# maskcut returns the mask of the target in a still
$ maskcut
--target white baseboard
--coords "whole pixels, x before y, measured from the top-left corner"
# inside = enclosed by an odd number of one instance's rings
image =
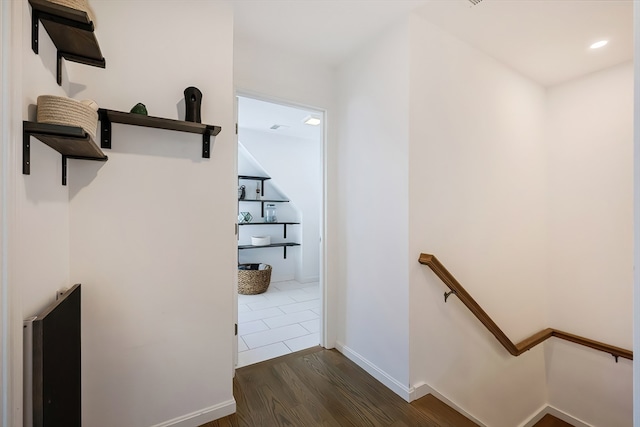
[[[197,427],[207,423],[224,417],[232,414],[236,412],[236,403],[235,399],[231,399],[231,400],[206,408],[158,424],[151,427]]]
[[[547,405],[544,406],[535,414],[527,421],[520,425],[519,427],[532,427],[546,415],[549,414],[576,427],[593,427],[593,426],[560,410],[551,406]]]
[[[403,385],[401,383],[371,362],[366,359],[358,353],[343,344],[337,341],[335,348],[346,357],[351,360],[384,385],[409,403],[410,401],[411,390]]]
[[[472,421],[482,427],[486,427],[486,424],[476,418],[461,407],[457,404],[449,399],[438,391],[432,387],[425,383],[420,383],[415,386],[411,388],[411,401],[416,400],[429,394],[433,394],[432,395]]]

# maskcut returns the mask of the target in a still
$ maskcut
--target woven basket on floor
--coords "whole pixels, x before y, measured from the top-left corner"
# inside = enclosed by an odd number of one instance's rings
[[[251,295],[264,293],[269,287],[272,268],[269,264],[264,264],[265,268],[261,270],[260,269],[244,270],[239,268],[242,266],[248,266],[251,264],[240,264],[238,271],[238,294]]]
[[[37,102],[37,122],[80,127],[86,132],[95,140],[98,120],[98,114],[93,108],[78,101],[70,98],[48,95],[43,95],[38,97]]]

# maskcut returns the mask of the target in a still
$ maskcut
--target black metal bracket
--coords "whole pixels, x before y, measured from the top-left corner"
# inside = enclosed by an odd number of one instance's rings
[[[36,10],[32,10],[32,49],[35,54],[38,54],[39,30],[39,14]]]
[[[99,110],[100,126],[100,144],[101,148],[110,149],[112,148],[111,141],[112,128],[110,120],[107,113],[102,110]]]
[[[444,300],[446,304],[447,301],[449,296],[457,294],[455,293],[457,292],[453,291],[453,290],[449,292],[445,292],[444,295]]]
[[[65,186],[67,185],[67,158],[69,158],[65,155],[62,155],[62,185]]]
[[[284,259],[288,258],[287,257],[287,246],[283,246],[284,254]]]
[[[30,175],[30,139],[31,135],[27,132],[23,130],[23,174]]]
[[[284,229],[283,238],[286,239],[287,237],[287,224],[283,224]]]
[[[613,354],[611,355],[615,358],[615,362],[618,363],[619,355]]]
[[[211,133],[208,129],[203,133],[203,137],[202,156],[204,158],[210,158],[210,137]]]
[[[69,61],[97,67],[102,68],[106,68],[106,62],[104,58],[100,60],[85,57],[76,55],[66,52],[61,51],[57,51],[57,72],[56,77],[58,85],[61,86],[62,78],[62,60],[63,58]]]

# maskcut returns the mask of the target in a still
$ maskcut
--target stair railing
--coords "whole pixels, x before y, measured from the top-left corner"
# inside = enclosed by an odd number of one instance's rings
[[[449,296],[456,295],[460,300],[497,339],[511,355],[518,356],[551,337],[555,337],[611,354],[618,363],[618,357],[633,360],[633,352],[628,350],[551,328],[545,329],[518,343],[514,344],[453,276],[434,255],[422,253],[419,258],[420,263],[428,266],[444,283],[451,290],[444,294],[445,304]]]

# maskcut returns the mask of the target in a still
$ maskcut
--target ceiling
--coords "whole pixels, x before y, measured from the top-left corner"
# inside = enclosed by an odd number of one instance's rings
[[[320,142],[322,133],[323,125],[313,126],[302,123],[304,119],[309,116],[313,116],[322,119],[322,114],[314,111],[279,104],[275,104],[255,99],[243,97],[238,97],[238,124],[240,129],[248,129],[297,138],[312,139]],[[279,126],[278,129],[270,129],[275,125]],[[240,137],[242,143],[242,133]]]
[[[452,35],[481,50],[520,73],[545,86],[556,84],[633,59],[633,0],[482,0],[476,7],[466,0],[234,0],[235,27],[236,37],[246,40],[253,40],[304,57],[333,66],[339,65],[368,40],[413,12]],[[601,39],[609,39],[609,45],[597,51],[587,49],[591,43]]]
[[[466,0],[234,0],[235,37],[255,42],[330,66],[337,66],[375,35],[413,13],[450,34],[486,53],[521,74],[544,86],[554,85],[633,59],[633,0],[482,0],[476,7]],[[302,119],[313,112],[247,98],[239,98],[239,127],[305,138],[320,138],[321,126],[315,127],[302,124]],[[589,50],[589,44],[602,39],[608,39],[610,44],[599,50]],[[277,130],[268,129],[275,124],[286,125]]]

